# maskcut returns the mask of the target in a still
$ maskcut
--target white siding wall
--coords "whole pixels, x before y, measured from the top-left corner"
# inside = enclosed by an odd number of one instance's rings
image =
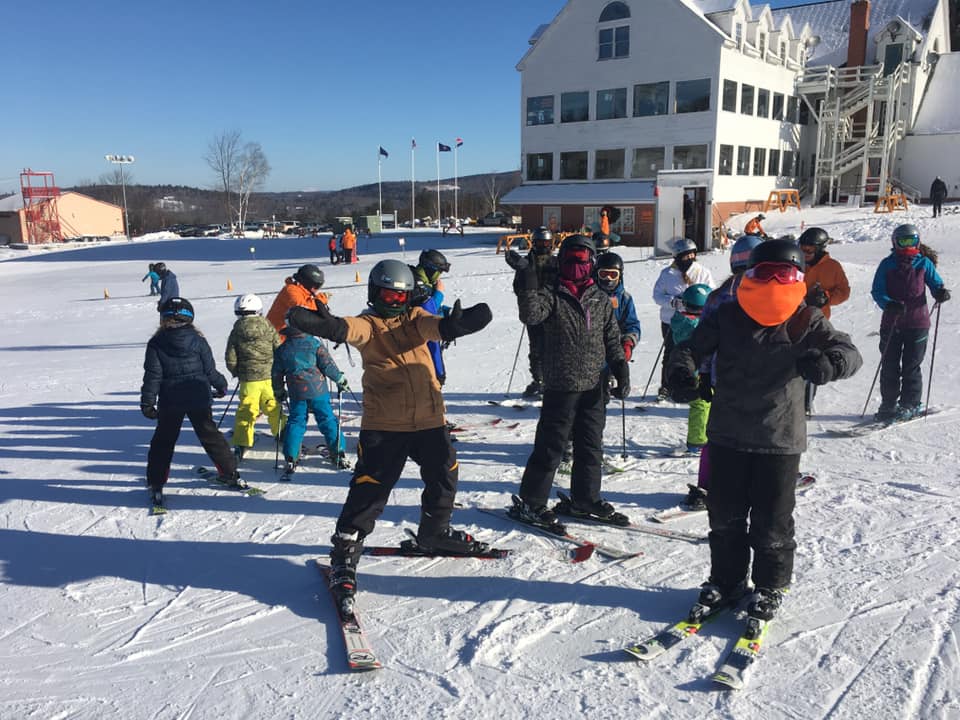
[[[765,164],[769,163],[770,149],[781,150],[780,165],[782,169],[782,152],[803,150],[800,144],[801,132],[812,137],[815,145],[816,126],[812,124],[805,126],[771,119],[774,93],[784,94],[785,113],[788,98],[794,94],[794,71],[748,57],[735,50],[724,48],[721,54],[721,94],[723,79],[738,82],[737,112],[719,111],[716,145],[714,152],[714,166],[719,168],[719,148],[721,144],[734,146],[732,175],[715,175],[713,202],[727,202],[766,198],[770,190],[779,187],[790,187],[792,178],[768,175],[766,171],[760,176],[753,175],[752,163],[754,148],[766,148]],[[754,112],[756,112],[757,90],[762,89],[769,91],[768,118],[742,114],[740,110],[743,83],[754,86]],[[737,155],[739,146],[751,147],[751,167],[749,176],[737,175]],[[804,159],[804,166],[809,166],[809,154]]]
[[[955,160],[960,156],[960,134],[953,134],[908,136],[902,140],[898,150],[898,155],[901,159],[901,179],[907,184],[920,190],[924,197],[928,196],[930,186],[937,174],[947,183],[949,198],[960,198],[960,169]]]
[[[673,145],[709,144],[712,153],[717,109],[719,105],[716,70],[723,37],[677,0],[660,0],[654,3],[630,3],[633,18],[604,26],[630,24],[630,58],[597,61],[598,18],[605,2],[570,2],[522,64],[521,102],[522,154],[554,152],[554,179],[559,179],[560,151],[590,151],[588,178],[593,179],[595,149],[626,149],[624,176],[629,180],[634,147],[666,146],[666,167],[671,167]],[[707,112],[673,114],[675,81],[711,78],[711,109]],[[668,115],[633,118],[634,84],[671,81]],[[596,90],[627,87],[627,118],[596,121]],[[561,92],[590,91],[590,122],[560,123]],[[555,121],[553,125],[526,126],[526,98],[553,94]],[[526,179],[526,163],[524,159],[523,174]]]

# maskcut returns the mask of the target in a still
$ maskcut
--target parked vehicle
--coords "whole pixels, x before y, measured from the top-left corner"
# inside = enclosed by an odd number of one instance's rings
[[[483,226],[514,227],[520,225],[522,221],[521,216],[512,216],[500,211],[489,213],[478,220],[478,224]]]

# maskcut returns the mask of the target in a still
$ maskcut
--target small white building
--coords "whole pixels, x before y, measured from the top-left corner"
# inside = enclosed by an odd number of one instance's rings
[[[848,194],[864,198],[890,183],[918,188],[919,177],[945,175],[949,168],[914,167],[899,155],[920,111],[940,54],[949,49],[947,0],[837,0],[775,10],[743,0],[569,0],[552,22],[537,29],[520,63],[522,184],[504,197],[502,203],[520,207],[525,227],[547,226],[568,231],[596,225],[601,205],[615,205],[622,213],[613,229],[629,244],[664,246],[671,237],[684,234],[706,248],[729,214],[760,206],[773,189],[793,188],[824,201],[845,201]]]

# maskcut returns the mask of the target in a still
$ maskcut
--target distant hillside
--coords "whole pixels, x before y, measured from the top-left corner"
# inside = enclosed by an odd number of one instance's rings
[[[214,190],[172,185],[127,185],[126,192],[131,229],[136,233],[150,232],[175,223],[224,223],[228,221],[222,193]],[[249,220],[284,219],[307,221],[329,222],[338,216],[354,216],[376,214],[378,203],[378,186],[374,183],[333,191],[255,193],[251,198]],[[520,171],[511,172],[483,174],[459,178],[458,214],[462,217],[478,217],[500,207],[499,198],[520,184]],[[383,212],[387,214],[396,210],[401,221],[410,219],[411,187],[409,182],[384,182],[382,186]],[[416,182],[415,210],[418,217],[437,217],[437,183],[432,182]],[[122,206],[122,188],[118,185],[98,185],[66,188]],[[441,180],[441,217],[451,216],[454,211],[453,178]]]

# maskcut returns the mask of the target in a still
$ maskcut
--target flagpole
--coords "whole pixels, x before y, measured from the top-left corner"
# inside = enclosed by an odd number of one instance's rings
[[[440,204],[440,157],[439,140],[436,146],[437,181],[437,211],[438,213],[437,224],[438,230],[441,226],[441,222],[440,217],[441,213]]]
[[[455,201],[454,214],[455,222],[459,219],[458,210],[458,166],[457,164],[458,160],[457,155],[458,149],[458,143],[454,142],[454,179]]]
[[[377,155],[378,161],[378,219],[380,222],[382,231],[382,177],[381,173],[382,161],[382,146],[378,146],[378,151]]]
[[[416,145],[415,140],[412,140],[411,149],[411,228],[415,228],[415,153]]]

